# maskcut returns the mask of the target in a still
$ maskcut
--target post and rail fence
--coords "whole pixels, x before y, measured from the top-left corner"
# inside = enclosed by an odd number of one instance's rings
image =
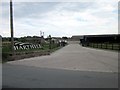
[[[95,48],[105,49],[114,50],[118,50],[119,52],[120,48],[120,43],[88,43],[83,45],[86,47],[90,47]]]

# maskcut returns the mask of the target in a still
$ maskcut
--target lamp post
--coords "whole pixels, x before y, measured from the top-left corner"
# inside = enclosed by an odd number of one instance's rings
[[[11,48],[13,56],[14,54],[14,37],[13,32],[14,34],[13,29],[13,11],[12,4],[12,0],[10,0],[10,24],[11,36]]]

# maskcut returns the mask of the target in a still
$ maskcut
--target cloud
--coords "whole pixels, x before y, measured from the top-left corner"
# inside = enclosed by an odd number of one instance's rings
[[[118,25],[117,19],[118,21],[117,13],[118,5],[117,7],[117,2],[99,2],[95,1],[95,2],[53,2],[15,2],[14,5],[14,28],[15,36],[17,37],[31,35],[31,36],[35,35],[39,35],[40,31],[40,30],[44,32],[45,32],[45,36],[47,36],[50,34],[53,36],[69,36],[76,35],[95,34],[109,34],[118,33]],[[9,29],[9,4],[7,3],[3,3],[3,11],[2,16],[3,14],[2,20],[3,18],[2,27],[0,27],[0,30],[5,30],[1,32],[2,36],[10,36],[10,33],[8,33]]]

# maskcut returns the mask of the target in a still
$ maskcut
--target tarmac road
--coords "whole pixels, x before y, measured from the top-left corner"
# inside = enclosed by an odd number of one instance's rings
[[[9,62],[5,64],[3,64],[3,87],[27,88],[97,88],[117,88],[118,86],[118,53],[116,52],[101,50],[94,49],[88,48],[83,47],[78,44],[70,44],[65,47],[53,53],[49,56],[36,57],[22,60]]]

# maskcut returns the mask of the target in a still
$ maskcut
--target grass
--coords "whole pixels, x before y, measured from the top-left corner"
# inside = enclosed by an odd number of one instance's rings
[[[15,50],[15,52],[23,52],[27,51],[25,52],[36,51],[45,50],[49,50],[49,44],[46,44],[42,45],[42,48],[40,48],[28,49],[24,50],[24,49]],[[11,48],[10,44],[6,44],[8,45],[3,45],[2,47],[2,51],[5,52],[11,52]],[[56,44],[51,44],[51,49],[53,49],[59,46]]]
[[[63,47],[57,47],[55,48],[50,50],[50,52],[53,52]]]
[[[38,48],[23,50],[25,49],[21,50],[23,49],[15,50],[15,54],[18,55],[24,54],[28,54],[36,52],[39,53],[40,51],[40,53],[44,52],[42,53],[47,52],[53,52],[59,49],[60,47],[56,44],[51,44],[51,49],[48,48],[50,48],[49,44],[44,44],[43,43],[42,48]],[[12,54],[11,49],[11,48],[10,44],[3,44],[2,47],[2,55],[3,63],[7,61],[8,61],[8,57]]]

